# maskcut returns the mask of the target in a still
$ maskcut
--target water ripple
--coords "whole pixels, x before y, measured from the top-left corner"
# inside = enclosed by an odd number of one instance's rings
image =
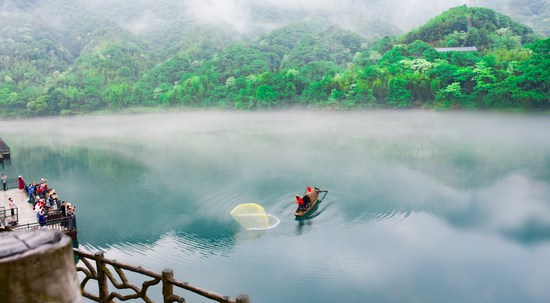
[[[269,218],[269,222],[268,226],[259,228],[248,228],[248,230],[266,230],[271,229],[277,226],[281,221],[280,219],[273,215],[269,214],[264,214]]]

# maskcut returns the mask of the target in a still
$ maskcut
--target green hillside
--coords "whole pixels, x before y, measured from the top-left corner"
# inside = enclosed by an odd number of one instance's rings
[[[539,41],[532,29],[490,9],[462,6],[451,9],[432,19],[428,23],[401,36],[397,28],[374,17],[355,15],[348,27],[332,23],[333,18],[297,9],[284,16],[261,7],[251,8],[253,18],[275,21],[292,18],[306,17],[255,37],[243,34],[231,19],[202,22],[183,16],[172,1],[159,1],[148,16],[139,12],[152,2],[140,1],[114,21],[117,2],[108,2],[101,6],[79,1],[57,0],[49,1],[2,0],[0,7],[0,116],[33,116],[78,114],[96,111],[116,111],[133,107],[198,109],[215,108],[236,110],[260,110],[286,108],[319,108],[333,110],[349,110],[369,108],[411,108],[524,109],[547,110],[549,106],[549,40]],[[476,45],[483,52],[437,53],[432,46],[462,46]],[[167,13],[165,22],[154,13],[158,7],[157,14]],[[379,39],[381,32],[388,35]],[[471,28],[467,27],[471,15]],[[144,19],[151,21],[140,25]]]
[[[430,20],[424,25],[407,33],[401,41],[405,43],[410,43],[416,40],[421,40],[440,47],[476,46],[480,49],[491,49],[501,47],[509,49],[520,47],[523,44],[529,44],[534,42],[535,38],[539,37],[530,27],[514,21],[509,17],[496,12],[490,9],[479,7],[467,8],[469,7],[463,6],[453,8]],[[467,25],[470,21],[470,27]]]

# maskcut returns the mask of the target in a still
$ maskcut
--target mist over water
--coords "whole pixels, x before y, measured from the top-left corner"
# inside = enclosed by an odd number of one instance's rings
[[[550,279],[550,140],[546,130],[550,127],[548,116],[499,115],[455,113],[381,111],[357,113],[280,112],[270,113],[170,113],[150,115],[83,117],[0,121],[1,137],[12,149],[11,165],[4,164],[1,171],[11,178],[21,175],[29,182],[46,178],[62,199],[77,206],[80,247],[90,251],[104,250],[107,257],[160,272],[163,268],[172,268],[177,279],[226,295],[248,294],[256,302],[546,302],[550,296],[547,283]],[[248,232],[233,219],[229,212],[241,203],[256,203],[281,221],[274,229]],[[308,184],[330,191],[313,216],[305,220],[295,220],[294,194],[302,194]],[[188,302],[210,302],[180,290]],[[149,290],[152,300],[161,300],[161,288]],[[143,281],[138,276],[130,275],[134,282]]]

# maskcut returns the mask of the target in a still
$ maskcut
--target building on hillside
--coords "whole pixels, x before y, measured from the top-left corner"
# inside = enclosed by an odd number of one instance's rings
[[[471,47],[458,47],[440,48],[435,48],[436,51],[441,52],[456,51],[461,52],[478,51],[477,47],[473,46]]]

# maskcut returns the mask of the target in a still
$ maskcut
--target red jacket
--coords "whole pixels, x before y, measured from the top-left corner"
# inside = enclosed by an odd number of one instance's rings
[[[296,197],[297,200],[299,205],[302,205],[303,203],[303,202],[302,198],[298,197]]]

